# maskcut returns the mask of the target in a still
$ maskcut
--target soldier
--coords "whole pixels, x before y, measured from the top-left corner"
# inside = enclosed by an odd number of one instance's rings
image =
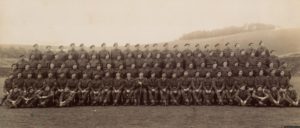
[[[31,55],[28,63],[29,63],[30,67],[33,69],[35,69],[37,65],[39,62],[39,60],[35,59],[35,56],[33,55]]]
[[[126,43],[124,47],[125,47],[125,50],[123,52],[124,59],[127,59],[128,55],[131,54],[130,58],[131,56],[132,58],[132,52],[130,48],[130,44],[128,43]]]
[[[193,52],[194,57],[199,57],[200,54],[200,57],[204,56],[202,52],[199,47],[200,45],[201,44],[196,44],[195,46],[195,50]]]
[[[162,55],[158,52],[156,55],[154,61],[153,59],[153,63],[157,63],[159,67],[163,67],[163,62],[161,56]]]
[[[46,86],[50,87],[51,90],[54,90],[57,86],[57,82],[55,78],[53,77],[53,73],[49,72],[51,73],[48,73],[48,79],[47,77],[44,81],[44,86]]]
[[[152,49],[154,50],[151,51],[153,59],[155,59],[156,58],[159,53],[160,55],[160,52],[157,48],[156,46],[158,45],[155,43],[152,45]]]
[[[269,55],[269,50],[265,47],[263,41],[260,41],[259,44],[259,46],[256,51],[257,55],[259,55],[263,52],[266,52],[266,55],[269,56],[270,54]]]
[[[255,78],[252,70],[250,72],[249,70],[248,76],[246,76],[245,80],[246,80],[245,84],[246,82],[246,89],[250,91],[251,93],[256,89],[256,85],[255,80],[256,82],[256,76]]]
[[[203,64],[202,62],[200,67],[197,67],[197,71],[199,72],[200,77],[204,77],[203,78],[205,77],[207,72],[212,70],[208,68],[206,68],[206,65],[204,61]]]
[[[216,94],[217,102],[220,105],[224,105],[224,100],[225,94],[223,90],[225,89],[225,82],[224,78],[220,77],[222,76],[222,72],[220,71],[217,72],[217,77],[215,78],[213,78],[213,83],[212,85],[214,89]]]
[[[168,84],[168,81],[166,73],[162,73],[162,76],[159,80],[158,87],[159,87],[160,103],[161,104],[165,106],[169,105],[168,104],[168,100],[169,90],[168,90],[169,88],[167,82]]]
[[[248,44],[248,47],[246,51],[246,54],[249,55],[253,52],[256,53],[256,51],[254,47],[253,48],[253,43],[252,42]]]
[[[170,78],[172,74],[173,70],[170,66],[170,64],[168,63],[166,64],[164,69],[162,69],[162,73],[166,73],[168,79],[169,78]]]
[[[82,74],[81,70],[78,69],[77,64],[75,64],[71,67],[73,68],[68,72],[72,75],[72,74],[76,74],[76,78],[79,79],[77,78],[81,78]]]
[[[247,61],[248,57],[245,50],[243,49],[242,48],[240,55],[238,57],[238,62],[240,66],[244,66]]]
[[[111,102],[111,95],[112,91],[111,91],[114,79],[109,75],[111,75],[110,72],[106,72],[105,75],[106,76],[102,79],[103,83],[103,90],[102,88],[100,103],[101,101],[103,105],[106,105]]]
[[[235,100],[235,94],[237,89],[235,85],[235,80],[233,76],[232,76],[233,74],[230,70],[228,73],[227,71],[227,76],[225,78],[225,87],[224,91],[225,95],[225,100],[227,101],[223,101],[227,103],[225,104],[233,105]]]
[[[234,86],[238,89],[242,86],[246,86],[246,77],[243,76],[243,70],[239,70],[238,72],[238,76],[235,77],[234,80],[235,78],[234,82]]]
[[[215,49],[213,50],[214,52],[214,56],[219,56],[222,50],[220,50],[219,46],[221,45],[218,43],[216,44],[215,45]]]
[[[79,57],[83,56],[83,54],[85,58],[86,57],[88,56],[87,52],[84,48],[84,44],[80,44],[79,46],[80,48],[78,52],[78,58],[76,60],[80,58]]]
[[[64,61],[59,60],[59,56],[57,55],[55,55],[54,58],[50,63],[53,63],[55,67],[55,68],[59,68],[63,62]]]
[[[25,69],[25,65],[29,64],[28,63],[28,62],[29,61],[25,60],[24,55],[20,55],[20,58],[17,63],[17,68],[22,71],[23,70]]]
[[[205,63],[205,58],[202,53],[203,52],[199,52],[196,54],[194,53],[195,56],[193,61],[194,61],[196,69],[197,68],[201,67],[201,64],[204,63]]]
[[[246,62],[244,67],[242,67],[243,71],[243,74],[246,76],[248,76],[249,72],[254,70],[253,69],[253,68],[250,67],[250,63],[248,62]]]
[[[186,71],[187,71],[189,77],[194,77],[196,72],[196,69],[195,71],[193,63],[191,63],[187,66],[189,67],[186,67]]]
[[[270,89],[271,90],[274,86],[277,90],[279,87],[279,80],[277,76],[276,75],[276,70],[272,70],[269,77],[267,77],[267,82],[268,84],[267,89]]]
[[[258,62],[256,67],[254,67],[254,72],[255,76],[258,76],[260,71],[263,70],[263,74],[265,74],[265,69],[266,68],[262,67],[262,63],[260,61]]]
[[[143,102],[143,105],[147,105],[147,80],[148,79],[144,78],[144,74],[141,72],[140,71],[138,78],[136,78],[136,83],[134,89],[134,105],[138,105],[142,104],[139,102]]]
[[[36,57],[33,59],[38,60],[42,59],[42,53],[39,49],[39,45],[38,44],[34,44],[33,46],[33,50],[31,50],[31,53],[30,51],[29,56],[33,56],[32,55]]]
[[[152,53],[148,51],[147,53],[148,54],[144,53],[145,54],[147,55],[143,57],[146,57],[143,59],[143,63],[146,63],[148,67],[153,67],[153,61],[154,61],[152,57]]]
[[[163,45],[164,49],[162,52],[161,50],[162,58],[166,58],[166,57],[169,53],[171,56],[171,51],[169,49],[169,44],[168,43],[164,43]]]
[[[210,53],[209,44],[205,44],[204,47],[203,53],[205,57],[209,56]]]
[[[99,78],[102,78],[104,75],[104,71],[102,69],[101,64],[98,64],[95,70],[92,71],[92,76],[99,75]]]
[[[200,77],[200,73],[197,71],[195,74],[194,78],[193,76],[192,87],[192,97],[194,101],[195,104],[197,105],[201,105],[203,100],[202,94],[203,90],[203,78]]]
[[[155,73],[155,76],[158,78],[162,77],[161,76],[162,69],[160,68],[158,63],[155,63],[153,67],[154,68],[151,68],[150,72],[152,73],[150,74]]]
[[[80,70],[85,69],[87,64],[89,63],[89,61],[86,57],[86,54],[81,54],[79,59],[77,60],[78,66]],[[94,68],[95,68],[95,67],[94,66]]]
[[[24,89],[25,87],[24,91],[30,91],[28,90],[35,87],[35,81],[32,77],[32,73],[30,73],[28,74],[26,79],[24,79]]]
[[[110,76],[115,76],[115,70],[113,69],[111,64],[107,64],[106,68],[104,70],[105,73],[108,72],[110,73]]]
[[[258,58],[258,62],[259,60],[261,62],[263,67],[269,66],[268,65],[268,58],[270,57],[267,56],[265,51],[263,51]]]
[[[270,63],[269,64],[269,65],[267,69],[266,70],[266,75],[269,75],[270,76],[272,71],[275,70],[275,75],[277,75],[278,69],[279,68],[274,68],[274,63],[272,62]]]
[[[13,78],[14,76],[13,75],[9,75],[9,76],[6,80],[5,78],[3,89],[3,97],[0,103],[1,106],[7,98],[7,97],[12,90]]]
[[[114,49],[111,50],[111,55],[112,59],[117,59],[119,55],[122,59],[123,54],[122,56],[122,52],[118,47],[118,43],[114,43],[113,45]]]
[[[54,52],[51,50],[51,46],[46,46],[46,51],[42,54],[46,55],[47,60],[49,61],[53,60],[54,56]]]
[[[107,56],[111,57],[110,56],[110,52],[106,49],[106,43],[102,43],[101,46],[101,50],[99,51],[100,59],[102,60],[108,57]]]
[[[231,55],[227,58],[229,67],[231,68],[234,67],[235,64],[238,63],[238,58],[236,56],[235,52],[232,51],[230,54]]]
[[[221,73],[225,75],[226,74],[230,71],[232,70],[228,67],[228,62],[226,61],[225,60],[222,64],[223,66],[219,68],[221,72]]]
[[[75,44],[73,43],[71,43],[70,46],[70,51],[69,49],[67,53],[69,57],[71,55],[74,60],[77,60],[78,58],[78,54],[75,48]]]
[[[41,60],[39,62],[41,65],[42,69],[48,69],[51,62],[52,61],[47,60],[46,56],[47,57],[46,55],[43,55]]]
[[[270,56],[268,58],[268,63],[273,63],[274,64],[274,68],[278,68],[280,64],[280,60],[279,60],[278,56],[275,55],[275,50],[271,50],[270,52]]]
[[[9,74],[14,76],[15,78],[19,72],[22,72],[22,70],[18,69],[17,64],[12,64],[11,67],[10,73]]]
[[[172,72],[177,74],[175,75],[179,77],[183,76],[184,70],[181,66],[181,65],[180,61],[179,63],[176,63],[176,67],[174,68]]]
[[[191,44],[187,43],[183,46],[185,46],[185,50],[183,50],[183,57],[185,58],[189,58],[193,57],[193,52],[191,50],[190,45]]]
[[[210,51],[208,55],[207,55],[205,59],[206,65],[208,68],[211,68],[214,63],[217,63],[217,60],[215,59],[217,59],[215,55],[214,57],[214,51]]]
[[[185,65],[184,66],[185,68],[189,66],[190,64],[194,65],[194,60],[193,62],[194,58],[191,52],[190,52],[186,53],[186,54],[184,58],[184,63]]]
[[[5,101],[5,105],[9,108],[16,108],[20,107],[22,93],[18,88],[14,87],[13,86],[12,90],[8,95],[6,100]]]
[[[124,61],[125,65],[126,68],[130,68],[132,64],[135,64],[135,60],[132,56],[132,54],[130,51],[127,55],[126,53],[127,56]]]
[[[284,71],[280,71],[280,75],[278,79],[279,79],[279,83],[280,91],[286,91],[286,89],[290,86],[289,79],[289,78],[285,76],[285,72]]]
[[[112,87],[112,91],[113,105],[115,106],[120,104],[121,95],[123,90],[124,85],[124,81],[121,77],[121,73],[117,72],[116,74],[116,78],[114,79]]]
[[[97,66],[98,65],[100,64],[100,60],[98,59],[97,59],[96,55],[92,55],[91,57],[91,61],[90,59],[88,63],[90,63],[91,67],[91,68],[95,69]]]
[[[124,85],[122,95],[123,102],[125,102],[124,105],[129,105],[132,100],[133,102],[134,97],[133,99],[133,93],[135,85],[136,84],[134,79],[131,77],[131,73],[129,71],[126,75],[126,80],[125,78]]]
[[[70,54],[69,53],[68,58],[65,62],[65,66],[66,68],[70,69],[74,66],[72,65],[76,65],[77,64],[75,60],[74,59],[72,54]]]
[[[64,90],[66,87],[68,79],[67,79],[65,74],[63,73],[61,74],[60,74],[58,79],[57,80],[57,91],[54,92],[54,104],[55,102],[56,106],[59,106],[59,104],[60,100],[59,102],[60,97],[64,91]]]
[[[138,58],[139,55],[141,59],[143,54],[141,50],[140,51],[140,46],[141,45],[137,44],[135,46],[135,51],[133,51],[134,58]]]
[[[172,77],[169,79],[167,83],[169,85],[167,85],[169,88],[170,101],[172,105],[178,105],[179,103],[179,99],[181,95],[180,87],[179,82],[179,78],[178,80],[177,76],[175,72],[173,74],[172,72]]]
[[[258,90],[254,90],[252,94],[252,96],[254,100],[254,105],[257,106],[264,106],[268,105],[266,103],[268,99],[269,98],[267,93],[265,92],[261,86],[256,89]]]
[[[270,91],[266,91],[268,95],[268,99],[271,106],[281,106],[282,100],[282,98],[279,93],[279,91],[275,86],[271,88]]]
[[[18,73],[17,78],[13,79],[12,88],[18,88],[20,90],[24,91],[25,90],[24,85],[24,79],[22,78],[22,74],[20,73]]]
[[[150,77],[150,73],[151,69],[148,67],[147,63],[144,63],[142,67],[143,68],[141,68],[137,70],[141,73],[143,73],[145,78],[149,78]]]
[[[101,94],[102,84],[102,80],[101,82],[100,77],[97,73],[95,76],[94,74],[94,78],[95,79],[91,80],[90,87],[91,91],[90,89],[90,97],[91,105],[93,105],[94,106],[99,104]]]
[[[66,89],[65,88],[64,93],[62,93],[60,102],[60,106],[71,106],[75,104],[76,104],[77,101],[76,101],[75,97],[77,96],[76,93],[78,89],[78,85],[79,81],[77,78],[76,73],[72,74],[71,75],[71,79],[69,79],[67,80]]]
[[[124,64],[122,58],[121,60],[121,56],[119,54],[116,58],[116,59],[113,60],[113,64],[112,62],[114,68],[119,68],[121,64],[122,66]]]
[[[224,56],[227,57],[229,57],[231,53],[232,52],[234,51],[230,48],[230,44],[228,41],[226,44],[225,42],[225,47],[223,51],[224,52]]]
[[[238,105],[243,106],[247,106],[251,105],[251,99],[252,101],[251,96],[251,92],[250,94],[249,90],[247,90],[245,85],[241,85],[243,86],[240,86],[238,90],[237,90],[235,95],[235,99],[238,104]]]
[[[203,96],[204,104],[206,105],[210,105],[214,104],[215,100],[214,99],[215,91],[214,93],[212,82],[213,84],[213,80],[210,75],[212,73],[208,72],[207,72],[203,81],[203,90],[204,88]]]
[[[43,90],[45,86],[44,87],[45,84],[42,74],[37,74],[37,79],[35,79],[35,87],[34,88],[37,93],[38,93],[42,90]]]
[[[50,86],[45,86],[44,90],[43,88],[38,94],[37,92],[38,104],[37,106],[40,107],[50,107],[53,103],[53,98],[54,92],[52,91]]]
[[[94,78],[93,77],[93,71],[96,69],[92,69],[89,63],[86,65],[86,68],[82,70],[81,71],[82,74],[87,74],[87,77],[90,79]]]
[[[107,68],[107,65],[110,64],[111,66],[112,62],[112,59],[111,61],[110,55],[107,54],[105,57],[106,58],[101,60],[101,64],[102,64],[104,68]]]
[[[263,89],[267,88],[267,83],[268,85],[267,81],[267,77],[265,75],[264,77],[264,72],[265,71],[261,70],[259,71],[259,75],[255,77],[255,83],[256,87],[254,88],[262,87]]]
[[[29,108],[35,107],[37,104],[38,99],[37,98],[36,94],[33,87],[30,87],[27,89],[28,91],[22,94],[21,99],[21,103],[20,103],[22,107]]]
[[[152,58],[152,53],[151,53],[149,48],[149,44],[146,44],[144,47],[144,51],[142,51],[142,55],[143,57],[151,60]],[[150,64],[149,65],[150,67]]]
[[[61,44],[59,47],[60,50],[55,54],[58,55],[59,60],[63,62],[65,61],[67,57],[67,53],[63,50],[64,48]]]
[[[221,70],[219,69],[217,63],[215,63],[212,65],[211,72],[211,77],[216,77],[217,76],[217,72]]]
[[[280,73],[281,71],[285,71],[284,72],[285,75],[283,76],[285,76],[289,79],[291,79],[291,71],[288,66],[287,62],[283,62],[283,63],[279,68]]]
[[[288,102],[288,106],[299,106],[299,98],[296,91],[293,87],[294,86],[289,86],[286,92],[286,94],[284,99]]]
[[[255,67],[256,66],[258,62],[258,58],[256,57],[254,52],[252,52],[251,54],[250,52],[250,57],[248,57],[248,61],[250,65],[250,67]]]
[[[78,85],[78,93],[77,91],[79,99],[78,105],[87,105],[89,102],[89,98],[90,88],[91,80],[85,72],[82,77],[83,78],[78,81],[79,82]]]
[[[132,64],[131,67],[126,69],[126,72],[131,74],[131,77],[136,78],[138,75],[138,70],[135,65],[136,64]]]
[[[139,55],[138,53],[135,59],[135,62],[136,68],[139,68],[137,69],[141,68],[144,62],[143,61],[142,54],[140,53]]]
[[[70,76],[69,75],[69,69],[65,67],[65,66],[64,62],[60,67],[61,68],[58,68],[56,73],[59,77],[60,74],[65,74],[66,77]],[[45,76],[44,74],[43,76]]]
[[[183,101],[183,102],[185,105],[189,105],[191,102],[191,93],[192,89],[191,91],[193,84],[193,79],[189,77],[189,75],[188,71],[185,71],[183,75],[183,77],[181,77],[179,81],[180,89],[180,93],[182,97]]]
[[[239,43],[235,43],[234,48],[234,52],[236,56],[239,56],[241,52],[240,45]]]
[[[22,75],[25,79],[30,72],[32,75],[33,71],[32,69],[31,69],[29,64],[27,64],[26,63],[25,68],[22,72]]]
[[[158,99],[158,79],[156,77],[156,73],[154,72],[152,72],[150,77],[147,82],[148,87],[147,91],[148,89],[149,100],[150,98],[151,105],[155,105],[157,103]]]
[[[100,59],[99,56],[98,52],[95,50],[95,45],[91,45],[90,48],[90,52],[88,54],[88,59],[92,59],[92,56],[96,56],[96,59],[100,60],[98,59]]]

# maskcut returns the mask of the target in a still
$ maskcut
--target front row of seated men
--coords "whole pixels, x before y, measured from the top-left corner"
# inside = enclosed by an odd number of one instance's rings
[[[133,78],[129,72],[124,79],[117,73],[112,78],[110,73],[106,72],[103,78],[96,74],[90,80],[85,72],[80,80],[76,78],[76,74],[72,74],[70,79],[66,78],[65,74],[60,74],[58,79],[54,78],[52,73],[48,73],[48,78],[44,79],[40,73],[35,80],[30,72],[25,80],[23,79],[22,74],[18,72],[16,79],[12,74],[5,82],[3,104],[10,108],[29,107],[50,107],[55,106],[60,107],[64,107],[88,105],[162,105],[229,105],[252,106],[299,106],[299,100],[297,94],[292,85],[289,84],[289,78],[286,77],[284,71],[280,71],[280,75],[277,76],[275,70],[268,76],[264,76],[261,70],[259,76],[253,76],[253,71],[250,71],[247,77],[244,77],[242,69],[235,78],[230,71],[223,74],[220,70],[215,77],[211,77],[211,72],[208,71],[204,77],[199,77],[199,72],[196,72],[194,77],[190,77],[186,70],[183,76],[177,77],[177,73],[172,73],[171,79],[166,77],[166,73],[162,73],[161,77],[157,78],[155,73],[151,73],[149,78],[144,77],[144,73],[139,73],[137,78]]]

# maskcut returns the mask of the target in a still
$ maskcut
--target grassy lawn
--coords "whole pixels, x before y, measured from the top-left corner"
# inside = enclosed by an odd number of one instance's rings
[[[32,109],[8,109],[4,107],[0,107],[0,128],[17,128],[21,127],[36,128],[48,128],[59,127],[63,128],[68,127],[79,127],[85,128],[89,127],[94,128],[104,128],[108,127],[119,128],[137,128],[141,127],[152,128],[184,128],[221,127],[230,128],[234,127],[239,128],[243,127],[247,128],[258,127],[282,127],[286,125],[296,125],[300,126],[300,108],[266,108],[248,107],[226,106],[170,106],[166,107],[160,106],[156,106],[136,107],[132,106],[126,107],[122,106],[116,107],[109,106],[105,107],[97,106],[99,107],[91,107],[56,108],[46,108],[42,109],[38,108]],[[300,83],[300,77],[298,77],[293,79],[292,83],[297,87],[298,92],[300,92],[300,87],[295,83]],[[2,86],[0,90],[2,94]],[[0,80],[3,84],[3,79]]]

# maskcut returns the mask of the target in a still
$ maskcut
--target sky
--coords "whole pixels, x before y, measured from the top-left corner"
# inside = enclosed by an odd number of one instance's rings
[[[300,27],[300,0],[0,0],[0,44],[14,43],[17,44],[30,44],[34,43],[45,44],[68,44],[73,43],[99,44],[103,42],[110,44],[114,42],[125,43],[148,43],[172,41],[177,39],[183,34],[194,31],[201,30],[208,30],[226,27],[234,25],[238,26],[249,23],[260,23],[273,24],[282,28],[291,28]]]

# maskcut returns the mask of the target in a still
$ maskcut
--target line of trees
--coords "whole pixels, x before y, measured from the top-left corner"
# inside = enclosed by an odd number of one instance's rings
[[[271,30],[276,28],[274,25],[258,23],[254,23],[250,24],[246,24],[242,26],[233,26],[220,29],[216,29],[207,31],[205,30],[201,31],[197,31],[185,34],[181,37],[180,36],[179,40],[185,40],[200,39],[214,37],[223,36],[240,33],[247,32],[249,32],[261,30]]]

